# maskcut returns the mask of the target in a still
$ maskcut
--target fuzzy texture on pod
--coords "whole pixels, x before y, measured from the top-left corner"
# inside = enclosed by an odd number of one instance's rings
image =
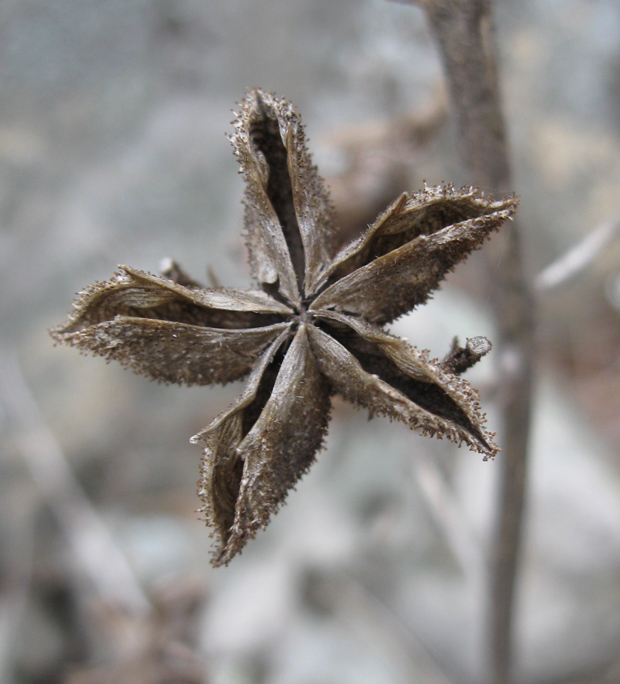
[[[498,451],[480,408],[476,391],[459,375],[491,349],[485,338],[473,338],[461,349],[455,339],[451,353],[442,363],[381,328],[426,301],[445,276],[516,212],[516,197],[495,201],[474,189],[442,185],[399,197],[355,240],[335,254],[336,229],[329,194],[310,159],[300,118],[289,103],[256,88],[243,101],[230,138],[246,179],[245,210],[246,238],[254,289],[204,288],[171,262],[162,277],[123,266],[109,281],[92,285],[79,295],[68,321],[50,332],[56,341],[117,361],[160,382],[189,384],[225,383],[248,376],[246,388],[234,404],[191,440],[204,448],[199,487],[203,513],[217,540],[213,565],[227,564],[271,517],[301,476],[310,468],[326,436],[332,395],[337,394],[372,413],[398,420],[428,436],[443,437],[493,458]]]

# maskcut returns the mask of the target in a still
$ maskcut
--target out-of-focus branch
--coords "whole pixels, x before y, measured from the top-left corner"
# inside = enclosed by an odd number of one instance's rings
[[[393,667],[401,672],[403,681],[415,682],[422,681],[432,684],[450,684],[450,680],[440,664],[417,637],[413,630],[399,614],[374,595],[371,591],[348,572],[336,568],[326,571],[311,571],[306,578],[306,597],[318,610],[330,610],[338,620],[343,622],[372,648],[377,648],[388,657]]]
[[[17,440],[24,460],[34,480],[67,537],[76,568],[95,591],[97,598],[118,605],[136,614],[145,612],[150,606],[149,601],[135,577],[123,552],[115,542],[109,529],[92,505],[75,476],[55,436],[47,425],[23,377],[16,353],[0,355],[0,390],[4,396],[17,436]]]
[[[500,498],[500,515],[493,557],[489,638],[494,680],[497,684],[509,681],[514,589],[519,554],[525,489],[528,438],[530,425],[534,324],[533,298],[524,277],[518,231],[515,223],[503,228],[490,245],[491,295],[500,334],[500,351],[503,361],[502,376],[504,423],[501,460],[502,472]],[[472,182],[491,192],[504,194],[511,191],[507,143],[498,86],[491,6],[491,0],[422,0],[422,5],[440,50],[452,108],[456,123],[461,156]]]
[[[332,199],[337,210],[339,230],[338,238],[339,244],[345,244],[356,238],[399,194],[410,189],[411,177],[427,150],[437,138],[447,119],[447,96],[444,88],[437,88],[425,103],[402,115],[364,124],[349,126],[335,131],[320,142],[327,159],[320,166],[332,167],[326,178]]]
[[[16,526],[14,521],[10,533],[9,543],[5,545],[6,565],[0,595],[0,682],[11,682],[15,679],[14,674],[15,664],[14,659],[20,627],[28,609],[28,602],[31,586],[33,566],[34,536],[34,522],[32,513],[29,509],[27,513],[19,515],[20,520]]]
[[[614,217],[601,223],[576,245],[544,269],[535,279],[535,287],[537,291],[544,292],[553,289],[569,280],[590,265],[595,258],[620,235],[620,213]]]
[[[425,499],[432,516],[444,535],[446,542],[468,583],[476,590],[487,583],[487,559],[480,541],[469,524],[454,494],[434,461],[420,452],[413,461],[413,465],[415,480]]]

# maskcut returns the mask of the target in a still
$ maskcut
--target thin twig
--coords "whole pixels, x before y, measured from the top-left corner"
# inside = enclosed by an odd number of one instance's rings
[[[17,356],[14,352],[0,355],[0,387],[5,398],[15,429],[20,450],[31,475],[67,537],[75,565],[94,588],[98,598],[121,606],[135,613],[145,612],[149,607],[149,601],[136,578],[123,551],[116,543],[108,527],[91,503],[75,476],[55,436],[46,423],[42,414],[23,377]]]
[[[501,684],[509,681],[515,580],[519,555],[525,491],[528,440],[531,411],[534,312],[533,298],[524,278],[518,232],[515,224],[505,227],[489,246],[495,257],[488,262],[494,284],[491,290],[493,306],[498,323],[504,368],[502,376],[504,421],[499,523],[494,549],[491,588],[491,615],[489,627],[489,647],[494,683]],[[440,51],[454,115],[462,159],[472,181],[486,190],[503,194],[511,190],[510,173],[505,130],[499,95],[491,8],[492,0],[421,0]]]
[[[599,254],[617,238],[620,233],[620,213],[616,216],[601,223],[577,244],[560,257],[545,268],[535,279],[535,287],[537,291],[544,292],[555,288],[571,279],[590,265]]]
[[[486,558],[480,541],[474,533],[448,484],[434,461],[423,453],[418,453],[413,462],[416,481],[427,503],[432,516],[444,535],[449,548],[460,567],[467,582],[476,589],[486,584],[487,574]]]
[[[371,591],[348,572],[335,569],[317,575],[319,600],[325,603],[352,630],[366,640],[371,648],[379,648],[383,653],[387,653],[390,661],[404,673],[404,681],[414,682],[423,681],[432,684],[451,684],[451,681],[440,664],[418,638],[411,628],[395,611],[376,596]]]

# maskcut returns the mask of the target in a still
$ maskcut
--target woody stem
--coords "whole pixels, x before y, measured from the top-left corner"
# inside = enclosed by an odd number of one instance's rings
[[[533,368],[534,319],[533,298],[523,273],[519,231],[515,222],[503,228],[490,244],[488,266],[494,287],[490,287],[495,314],[499,327],[503,363],[502,390],[504,421],[501,461],[502,470],[498,506],[500,514],[494,543],[488,631],[488,644],[493,684],[505,684],[510,681],[515,586],[522,532],[527,462],[527,448],[530,423]],[[440,51],[456,124],[462,161],[473,181],[485,190],[503,194],[510,190],[510,169],[505,129],[500,100],[492,18],[492,0],[422,0],[422,4]]]

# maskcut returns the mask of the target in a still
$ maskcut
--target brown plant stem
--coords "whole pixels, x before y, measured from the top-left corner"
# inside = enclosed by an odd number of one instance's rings
[[[489,643],[493,680],[497,684],[508,683],[510,676],[514,596],[520,546],[526,478],[527,452],[531,407],[534,323],[533,298],[524,277],[517,225],[513,223],[492,240],[489,264],[492,280],[492,301],[499,328],[503,363],[502,375],[504,423],[501,463],[502,470],[499,497],[500,514],[492,556],[489,634]],[[462,160],[471,180],[486,190],[502,194],[511,190],[510,171],[505,129],[500,102],[494,41],[491,0],[425,0],[422,4],[440,51],[456,124]]]

